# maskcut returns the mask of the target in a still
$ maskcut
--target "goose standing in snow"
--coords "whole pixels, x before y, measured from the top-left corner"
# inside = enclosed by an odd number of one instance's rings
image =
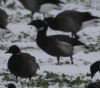
[[[24,78],[29,78],[31,81],[32,76],[35,76],[37,71],[38,68],[39,70],[39,66],[36,62],[35,57],[31,56],[30,54],[21,52],[20,48],[18,46],[14,45],[12,45],[8,50],[6,53],[9,53],[14,54],[9,58],[8,63],[8,68],[12,74],[14,74],[16,77],[16,82],[18,77],[18,76]]]
[[[73,46],[80,45],[85,45],[85,44],[75,39],[71,40],[71,38],[65,35],[57,35],[47,36],[46,34],[48,27],[45,23],[44,21],[40,20],[34,20],[36,21],[32,21],[32,22],[28,24],[36,27],[38,32],[37,35],[36,42],[37,44],[40,48],[41,49],[48,54],[52,56],[53,56],[57,57],[58,63],[59,65],[60,61],[60,57],[63,56],[61,57],[65,57],[69,56],[71,59],[71,64],[73,64],[73,59],[72,54],[73,56],[73,49],[74,51]]]

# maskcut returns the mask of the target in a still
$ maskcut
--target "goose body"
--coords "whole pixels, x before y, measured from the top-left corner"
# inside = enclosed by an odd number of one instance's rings
[[[6,27],[8,23],[8,16],[6,12],[2,9],[0,9],[0,28],[5,29],[6,29]]]
[[[38,12],[43,4],[47,4],[45,3],[49,4],[60,5],[58,4],[63,3],[59,0],[19,0],[23,5],[25,8],[31,11],[32,15],[36,12]]]
[[[98,19],[99,17],[91,15],[91,13],[87,12],[80,12],[71,10],[67,10],[65,11],[64,11],[58,14],[55,18],[49,17],[45,18],[44,20],[45,22],[51,29],[61,31],[68,32],[72,32],[72,38],[74,35],[76,39],[77,37],[78,39],[77,32],[81,30],[81,27],[83,22],[95,19]]]
[[[90,67],[91,77],[92,79],[98,70],[100,73],[100,61],[98,61],[94,62]]]
[[[14,48],[16,51],[16,47],[19,48],[15,45],[14,45],[12,46],[11,46],[7,52],[8,53],[13,53],[13,54],[8,61],[8,68],[10,71],[10,72],[16,76],[16,78],[19,76],[23,78],[27,78],[31,79],[31,77],[36,75],[37,70],[39,67],[39,66],[36,62],[35,57],[34,57],[27,53],[20,52],[14,53],[13,49],[10,48]]]
[[[9,85],[8,83],[8,88],[16,88],[15,84],[11,83]]]
[[[36,41],[37,45],[44,51],[48,54],[52,56],[53,56],[57,57],[58,63],[59,65],[59,60],[61,56],[64,57],[70,56],[72,65],[73,63],[73,57],[72,59],[73,52],[73,48],[71,44],[63,40],[58,39],[60,38],[56,39],[58,38],[52,36],[48,36],[46,35],[47,29],[48,28],[43,21],[39,20],[35,20],[37,21],[33,21],[29,24],[35,26],[36,27],[38,31]]]
[[[58,34],[60,35],[56,34],[58,35],[49,36],[50,38],[57,39],[61,41],[64,41],[69,43],[73,46],[77,46],[81,45],[88,49],[89,48],[86,44],[75,38],[72,38],[66,35],[64,35]]]
[[[73,49],[71,44],[65,42],[65,41],[60,41],[60,40],[53,38],[53,36],[52,36],[52,39],[51,36],[48,36],[46,39],[42,38],[43,37],[43,35],[40,35],[40,33],[38,33],[38,35],[37,35],[37,39],[36,39],[37,44],[40,48],[50,55],[59,57],[62,56],[65,57],[71,55],[72,51],[73,51]],[[46,41],[43,43],[43,41]],[[68,53],[66,53],[67,51]],[[44,44],[44,43],[46,43]],[[69,47],[71,47],[69,48]],[[42,40],[42,41],[41,40]],[[68,48],[68,49],[67,48]]]

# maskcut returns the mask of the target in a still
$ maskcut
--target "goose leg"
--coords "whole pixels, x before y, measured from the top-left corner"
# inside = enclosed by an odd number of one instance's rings
[[[60,57],[58,55],[57,60],[58,60],[58,64],[60,64]]]
[[[71,60],[71,64],[73,64],[73,58],[74,57],[70,56]]]
[[[31,22],[33,19],[33,12],[31,12]]]
[[[74,38],[79,39],[79,36],[75,33],[72,32],[72,38],[76,37]]]
[[[72,31],[72,38],[74,38],[74,33]]]
[[[79,37],[80,36],[76,35],[76,32],[74,35],[76,39],[79,39]]]
[[[43,15],[44,19],[46,16],[46,14],[44,12]]]
[[[30,76],[29,81],[31,81],[31,77]]]
[[[16,75],[16,83],[18,83],[18,77]]]
[[[4,4],[6,4],[7,0],[4,0]]]

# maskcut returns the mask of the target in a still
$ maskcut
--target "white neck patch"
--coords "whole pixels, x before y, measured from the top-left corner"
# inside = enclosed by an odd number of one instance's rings
[[[44,27],[41,27],[41,29],[40,27],[38,31],[40,31],[44,30]]]

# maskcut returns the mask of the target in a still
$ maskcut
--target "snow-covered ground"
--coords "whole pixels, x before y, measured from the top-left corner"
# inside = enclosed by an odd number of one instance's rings
[[[94,45],[92,50],[90,50],[90,51],[81,46],[79,46],[75,47],[74,52],[73,59],[74,57],[74,64],[72,65],[67,62],[70,62],[70,58],[69,57],[61,58],[61,65],[57,65],[56,63],[57,63],[56,57],[54,57],[50,56],[44,52],[36,45],[35,41],[37,32],[36,31],[35,27],[34,27],[27,25],[30,21],[31,20],[29,16],[27,15],[31,13],[28,10],[24,9],[24,7],[16,0],[15,7],[16,8],[7,8],[7,5],[9,5],[9,3],[12,3],[11,0],[7,3],[8,4],[0,7],[5,10],[8,13],[9,17],[9,22],[8,26],[7,26],[10,31],[10,33],[6,33],[8,32],[4,30],[0,30],[0,39],[1,37],[0,44],[1,48],[0,53],[0,88],[6,88],[6,85],[9,83],[14,83],[17,87],[18,88],[28,88],[27,85],[29,82],[29,80],[27,80],[19,78],[19,82],[17,83],[13,80],[14,78],[12,74],[10,74],[9,69],[8,71],[7,64],[8,60],[11,55],[9,54],[5,54],[5,53],[9,46],[13,45],[17,45],[23,50],[21,51],[29,53],[37,58],[36,59],[36,60],[40,67],[40,70],[37,71],[38,76],[37,77],[33,77],[33,80],[37,78],[42,75],[45,76],[46,74],[46,72],[51,72],[55,73],[59,75],[59,78],[62,74],[67,75],[68,80],[75,80],[78,76],[82,80],[91,80],[91,79],[89,75],[88,77],[87,74],[90,74],[90,65],[96,61],[100,60],[100,48],[99,50],[100,44],[100,22],[96,23],[93,21],[87,22],[83,24],[82,31],[81,31],[77,34],[80,36],[80,40],[89,45],[89,44]],[[100,10],[96,10],[96,9],[83,6],[79,4],[78,5],[74,4],[67,4],[62,6],[62,10],[53,10],[48,13],[50,15],[56,16],[58,13],[64,10],[69,10],[74,9],[80,11],[90,11],[93,15],[100,16]],[[84,86],[85,84],[84,82],[83,85],[79,85],[79,87],[78,87],[74,85],[72,87],[65,84],[63,86],[59,86],[57,82],[55,85],[49,85],[49,87],[43,87],[43,88],[85,88]],[[50,29],[48,31],[48,35],[59,34],[63,34],[63,32],[54,31]],[[97,81],[95,80],[100,79],[100,75],[98,72],[93,79],[92,80],[93,81]],[[34,17],[42,19],[43,17],[43,15],[38,13],[36,13]],[[42,88],[42,87],[34,87],[30,86],[29,88]]]

